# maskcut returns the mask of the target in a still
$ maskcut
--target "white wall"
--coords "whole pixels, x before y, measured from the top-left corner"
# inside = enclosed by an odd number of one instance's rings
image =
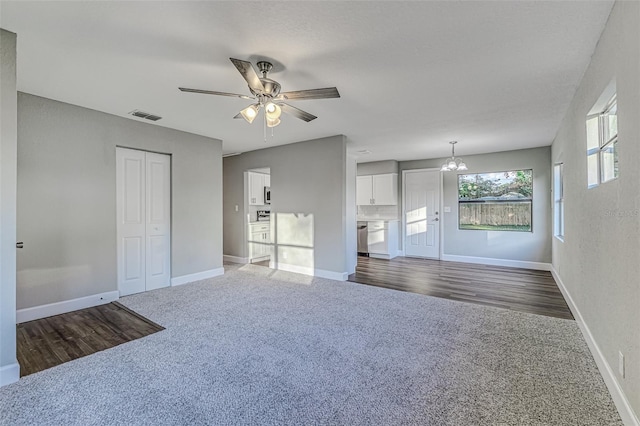
[[[17,381],[19,377],[19,367],[16,356],[16,199],[17,109],[16,74],[16,34],[0,29],[0,386]]]
[[[18,237],[26,243],[17,258],[18,276],[17,301],[19,309],[64,301],[117,290],[116,265],[116,146],[166,153],[172,155],[171,208],[172,220],[171,263],[172,278],[177,278],[222,268],[222,165],[220,141],[104,113],[20,92],[18,99]]]
[[[630,408],[640,414],[640,166],[640,24],[640,2],[616,2],[587,70],[552,146],[552,162],[564,162],[565,232],[564,242],[553,239],[553,264],[583,324],[585,334],[619,409],[631,424]],[[587,171],[585,117],[611,80],[616,80],[618,104],[620,178],[587,190]],[[618,372],[618,351],[623,352],[626,362],[626,373],[624,379]],[[625,407],[625,398],[628,403],[629,411]]]

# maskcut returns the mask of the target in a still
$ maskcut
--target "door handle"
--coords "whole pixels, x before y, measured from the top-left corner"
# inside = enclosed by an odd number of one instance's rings
[[[21,241],[20,241],[16,243],[16,248],[19,248],[20,249],[24,247],[24,243]]]
[[[435,221],[439,221],[439,218],[436,217],[434,220]]]

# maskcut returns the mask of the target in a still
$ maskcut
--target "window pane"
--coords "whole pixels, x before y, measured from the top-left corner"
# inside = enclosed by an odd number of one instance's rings
[[[617,139],[614,140],[602,148],[601,153],[602,182],[605,182],[614,179],[618,177],[618,166],[617,143]]]
[[[559,225],[558,234],[556,234],[560,237],[564,237],[564,201],[561,200],[558,204],[559,218]]]
[[[617,126],[617,102],[614,102],[608,110],[603,113],[603,122],[604,130],[603,139],[602,143],[604,144],[617,135],[618,131]]]
[[[588,118],[586,122],[587,138],[587,149],[600,148],[599,135],[598,116],[593,116],[595,117]]]
[[[598,184],[598,155],[599,154],[595,153],[588,156],[588,186],[593,186]]]
[[[459,202],[459,229],[466,230],[509,231],[531,231],[532,201],[511,202],[509,201],[495,201],[493,202]]]
[[[555,203],[554,216],[554,236],[563,237],[564,222],[563,201],[563,164],[562,163],[554,165],[554,199]]]

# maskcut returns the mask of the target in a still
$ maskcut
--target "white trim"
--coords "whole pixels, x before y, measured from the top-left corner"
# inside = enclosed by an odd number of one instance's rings
[[[615,375],[614,371],[609,364],[604,356],[579,310],[572,297],[556,270],[552,265],[550,270],[574,317],[580,329],[606,385],[624,424],[631,426],[640,426],[640,422],[629,402]]]
[[[340,281],[347,281],[349,274],[348,272],[337,272],[308,267],[288,264],[278,263],[277,268],[274,261],[270,261],[269,267],[273,269],[296,273],[323,278]]]
[[[392,256],[389,254],[383,254],[373,253],[369,253],[369,257],[373,258],[389,260],[395,257],[397,256]]]
[[[448,261],[469,263],[490,265],[530,269],[547,271],[551,271],[551,264],[549,263],[516,260],[492,258],[488,258],[471,256],[453,255],[445,254],[441,257],[443,261]]]
[[[398,250],[397,255],[397,256],[404,257],[405,255],[404,250]]]
[[[20,365],[16,362],[14,363],[0,367],[0,387],[13,383],[18,381],[20,377]]]
[[[223,261],[234,263],[245,264],[250,263],[249,259],[245,257],[241,257],[229,255],[223,255]]]
[[[88,296],[59,302],[16,310],[16,320],[17,324],[52,316],[109,303],[119,299],[119,291],[111,291],[103,293]]]
[[[219,276],[224,274],[224,267],[214,269],[200,272],[171,278],[171,286],[176,286],[185,284],[214,277]]]
[[[264,256],[253,258],[251,258],[248,263],[256,263],[261,262],[265,260],[270,260],[270,255],[266,255]]]

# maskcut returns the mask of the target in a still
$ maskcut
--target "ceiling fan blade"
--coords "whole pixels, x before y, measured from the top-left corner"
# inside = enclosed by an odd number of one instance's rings
[[[234,58],[230,58],[231,61],[243,77],[247,82],[250,88],[251,88],[255,91],[264,91],[265,89],[260,79],[255,70],[250,62],[240,60]]]
[[[244,99],[251,100],[255,99],[255,98],[244,95],[231,93],[214,91],[195,89],[179,87],[179,91],[180,90],[184,92],[197,93],[215,95],[234,97],[236,97]]]
[[[307,112],[295,107],[285,103],[279,103],[278,105],[281,107],[282,111],[287,113],[306,122],[310,122],[318,117]]]
[[[286,99],[291,100],[319,99],[332,98],[339,98],[340,95],[336,87],[332,87],[326,88],[315,89],[296,91],[284,92],[279,95],[286,96]]]

